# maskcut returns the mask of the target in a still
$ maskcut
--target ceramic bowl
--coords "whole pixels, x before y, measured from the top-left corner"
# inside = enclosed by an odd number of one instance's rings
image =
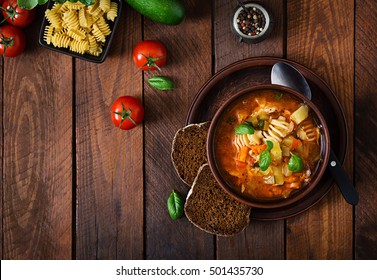
[[[324,174],[329,161],[330,147],[330,136],[326,122],[323,116],[317,107],[303,95],[289,88],[277,85],[260,85],[245,89],[240,91],[232,96],[219,108],[211,122],[207,138],[207,154],[209,165],[214,176],[219,185],[228,193],[233,197],[238,200],[253,207],[260,208],[277,208],[287,206],[301,199],[310,193],[316,186]],[[223,115],[237,104],[247,97],[253,94],[267,92],[279,94],[288,95],[299,102],[301,104],[305,104],[310,108],[309,112],[320,132],[320,157],[313,172],[309,183],[299,189],[292,192],[287,198],[261,199],[256,199],[245,195],[239,191],[237,191],[235,186],[227,180],[219,165],[219,161],[216,156],[215,151],[217,143],[216,138],[216,132]],[[228,148],[233,150],[233,147]],[[230,160],[234,160],[232,157]]]

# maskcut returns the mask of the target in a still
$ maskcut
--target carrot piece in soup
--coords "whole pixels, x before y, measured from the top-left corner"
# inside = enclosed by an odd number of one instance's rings
[[[253,145],[251,148],[251,149],[254,155],[255,154],[259,154],[267,148],[267,145],[266,144],[263,144],[259,145]]]
[[[299,140],[293,137],[291,147],[292,151],[293,150],[300,146],[301,144],[302,146],[302,142]]]
[[[241,150],[238,155],[238,160],[242,162],[246,162],[246,160],[248,153],[250,149],[246,146],[243,146]]]
[[[234,161],[236,162],[236,167],[239,169],[244,169],[246,167],[246,163],[238,160]]]

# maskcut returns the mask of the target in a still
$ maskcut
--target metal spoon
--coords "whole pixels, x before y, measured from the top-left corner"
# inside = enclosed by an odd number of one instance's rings
[[[271,73],[271,83],[289,87],[301,93],[309,99],[313,97],[309,86],[306,80],[302,74],[295,68],[291,65],[287,63],[282,62],[278,62],[273,65]],[[339,160],[336,156],[332,149],[330,149],[330,155],[329,162],[327,167],[330,171],[342,194],[345,199],[349,204],[354,205],[358,204],[359,197],[357,192],[351,181],[348,177]]]

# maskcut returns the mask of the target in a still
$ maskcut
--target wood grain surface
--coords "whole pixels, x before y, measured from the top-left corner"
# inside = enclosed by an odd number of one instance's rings
[[[114,127],[110,120],[110,108],[113,101],[123,95],[131,95],[142,101],[142,74],[133,64],[129,51],[141,40],[141,17],[127,6],[120,20],[115,39],[111,48],[111,55],[101,64],[88,63],[81,60],[76,60],[75,78],[76,90],[77,185],[76,252],[77,259],[143,259],[143,234],[144,213],[143,206],[143,130],[141,125],[129,132],[122,131]]]
[[[210,1],[184,0],[187,11],[185,20],[179,26],[166,26],[152,22],[125,4],[108,58],[101,64],[91,63],[44,49],[37,44],[44,7],[39,7],[37,20],[25,30],[27,35],[27,48],[24,54],[15,58],[1,58],[0,69],[2,80],[0,104],[0,150],[1,240],[0,255],[2,259],[377,259],[376,162],[375,137],[372,132],[377,129],[373,116],[377,108],[375,92],[377,85],[376,53],[377,5],[376,0],[284,0],[258,1],[272,14],[273,28],[269,38],[257,44],[241,43],[231,29],[231,19],[239,1],[215,0]],[[171,145],[175,132],[184,125],[191,102],[204,82],[222,68],[238,60],[258,56],[271,56],[290,59],[310,68],[324,80],[334,92],[344,110],[349,136],[344,166],[360,194],[360,203],[354,208],[345,202],[335,184],[329,194],[312,208],[292,218],[278,221],[252,221],[246,230],[230,238],[217,237],[201,231],[184,218],[172,221],[167,211],[166,201],[173,188],[185,197],[190,189],[179,180],[170,160]],[[123,95],[133,95],[144,103],[145,111],[144,123],[131,131],[119,131],[110,121],[110,106],[115,99]],[[145,39],[158,39],[166,45],[169,59],[161,72],[142,72],[134,66],[131,55],[134,45]],[[160,91],[149,86],[146,80],[155,75],[169,76],[176,84],[176,90]]]
[[[287,0],[287,7],[288,22],[287,29],[287,57],[312,69],[325,80],[333,90],[339,100],[344,111],[350,137],[344,166],[352,179],[353,157],[353,87],[354,77],[353,69],[354,63],[353,59],[354,49],[353,41],[354,27],[353,20],[354,10],[353,1],[331,1],[321,0],[317,1]],[[291,259],[352,259],[353,253],[352,247],[353,233],[353,208],[345,202],[337,188],[333,187],[332,191],[317,205],[302,214],[287,221],[286,258]]]
[[[360,196],[360,204],[356,207],[355,216],[355,255],[356,259],[377,259],[377,212],[375,209],[377,199],[375,170],[377,170],[377,165],[374,159],[377,158],[377,151],[374,147],[377,139],[375,132],[377,129],[377,124],[373,116],[377,109],[377,102],[375,98],[377,85],[377,68],[376,64],[377,58],[376,52],[377,24],[377,13],[370,15],[370,11],[377,11],[377,1],[357,0],[356,4],[355,63],[355,168],[356,174],[355,178],[356,186]]]
[[[187,219],[171,220],[167,211],[166,202],[173,188],[185,198],[188,192],[188,188],[178,177],[171,162],[171,145],[175,132],[185,124],[186,113],[193,98],[201,86],[211,75],[211,1],[190,0],[185,2],[187,13],[185,20],[178,26],[165,26],[154,23],[149,20],[144,20],[144,39],[158,39],[168,47],[168,60],[166,65],[159,74],[168,76],[176,82],[176,89],[166,92],[153,89],[147,85],[146,80],[156,73],[145,73],[144,78],[145,91],[144,93],[145,107],[147,111],[145,118],[145,181],[146,205],[146,259],[212,259],[214,255],[214,237],[201,231],[192,225]]]
[[[3,194],[4,188],[4,182],[3,180],[4,176],[3,167],[4,159],[3,155],[4,151],[4,133],[3,129],[4,119],[3,120],[4,115],[3,102],[4,97],[3,86],[3,80],[2,78],[2,83],[0,89],[0,112],[1,116],[0,135],[0,163],[1,161],[0,170],[0,194],[1,198],[0,209],[0,228],[2,232],[0,236],[0,244],[1,242],[0,251],[0,256],[2,260],[3,258],[3,243],[4,245],[3,234],[4,230],[3,225],[3,205],[5,201],[4,198]],[[3,79],[3,68],[4,62],[3,57],[0,61],[0,74]]]
[[[3,94],[3,127],[4,131],[3,192],[3,259],[71,259],[72,234],[72,81],[72,58],[49,52],[38,47],[38,25],[34,25],[28,28],[27,36],[28,48],[22,56],[4,59]],[[38,63],[25,63],[25,61],[38,61]]]
[[[215,6],[214,9],[215,17],[214,26],[215,72],[229,64],[244,58],[263,55],[283,57],[283,44],[284,40],[283,33],[284,19],[283,2],[275,0],[264,1],[263,5],[273,16],[274,20],[274,24],[272,32],[268,38],[257,44],[250,44],[239,42],[239,38],[230,31],[230,21],[236,8],[235,3],[230,1],[222,0],[214,2]],[[251,221],[249,227],[243,232],[231,238],[217,237],[217,258],[222,259],[284,259],[284,221],[268,222]],[[268,246],[269,250],[265,249]]]

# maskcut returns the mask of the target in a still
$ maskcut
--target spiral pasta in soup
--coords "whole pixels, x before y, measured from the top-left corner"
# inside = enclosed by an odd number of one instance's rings
[[[239,192],[246,196],[259,200],[266,200],[286,198],[296,191],[304,187],[311,181],[312,175],[316,171],[321,152],[321,141],[320,132],[315,120],[312,116],[309,107],[287,94],[267,90],[239,98],[235,104],[221,116],[215,134],[215,157],[220,171],[225,180]]]

